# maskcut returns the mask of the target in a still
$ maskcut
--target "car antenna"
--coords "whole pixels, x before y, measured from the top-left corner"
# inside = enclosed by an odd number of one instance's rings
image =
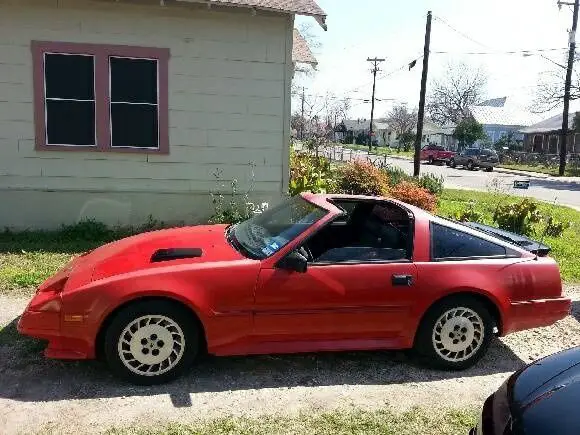
[[[538,255],[539,250],[542,245],[550,223],[546,222],[546,225],[542,234],[542,236],[540,240],[538,248],[536,250],[536,255],[534,259],[535,260],[537,261],[539,256]],[[552,211],[554,211],[557,201],[557,197],[556,195],[552,204]],[[549,218],[551,217],[550,215]]]

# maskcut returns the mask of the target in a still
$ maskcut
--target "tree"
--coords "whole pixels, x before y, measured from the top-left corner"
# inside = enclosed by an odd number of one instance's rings
[[[469,116],[469,106],[479,103],[484,95],[487,82],[487,76],[479,69],[473,69],[465,64],[462,63],[458,64],[448,64],[446,73],[442,76],[434,80],[430,87],[430,92],[427,105],[427,112],[432,120],[442,125],[445,125],[450,123],[457,124],[463,119]]]
[[[453,133],[453,137],[458,140],[461,147],[468,147],[474,144],[477,140],[481,140],[487,138],[487,136],[481,124],[471,117],[469,117],[460,121],[457,125]]]
[[[519,150],[522,146],[520,142],[516,141],[514,137],[514,132],[508,132],[508,134],[502,136],[495,142],[494,146],[495,150],[499,153],[503,153],[507,150],[511,151],[515,151]]]
[[[535,113],[542,113],[547,112],[562,106],[564,98],[564,92],[566,69],[554,66],[554,69],[543,73],[538,86],[535,97],[530,110]],[[580,99],[580,73],[576,68],[573,72],[570,91],[570,101]],[[574,62],[580,60],[580,56],[576,55]]]
[[[410,131],[408,131],[398,136],[399,146],[399,151],[401,146],[402,146],[404,151],[407,152],[410,150],[411,146],[414,142],[415,138],[415,134]]]
[[[410,112],[404,104],[399,105],[395,105],[391,111],[387,114],[386,118],[387,122],[396,134],[398,136],[412,131],[416,127],[417,121],[417,111]]]

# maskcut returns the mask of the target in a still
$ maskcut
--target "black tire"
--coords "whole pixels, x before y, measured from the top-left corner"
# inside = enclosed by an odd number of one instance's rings
[[[472,160],[469,160],[467,163],[466,168],[469,170],[474,170],[475,168],[475,166]]]
[[[452,158],[451,160],[450,158],[449,165],[451,168],[456,168],[456,163],[454,159]]]
[[[489,166],[491,167],[486,167],[485,170],[487,172],[492,172],[494,168],[492,167],[494,166]]]
[[[114,374],[123,379],[137,385],[154,385],[168,382],[180,376],[186,368],[191,367],[199,351],[200,331],[190,312],[184,307],[170,301],[157,300],[138,301],[128,306],[115,314],[105,333],[104,340],[104,355],[107,363]],[[151,343],[147,343],[141,352],[151,352],[151,357],[155,356],[155,352],[172,352],[162,364],[150,364],[150,368],[154,369],[159,366],[157,375],[146,375],[137,373],[128,368],[121,356],[118,347],[121,336],[126,328],[138,319],[146,316],[157,316],[169,319],[169,321],[155,319],[141,328],[143,333],[145,327],[158,328],[164,328],[168,324],[166,333],[170,334],[173,347],[168,344],[164,351],[165,343],[157,339],[155,334],[151,335]],[[127,352],[123,354],[132,356],[132,349],[127,349],[129,343],[125,342]],[[135,332],[129,332],[125,334],[133,333],[136,341],[138,339],[138,327]],[[137,362],[137,358],[132,358],[140,368],[147,364]],[[169,361],[174,354],[180,356],[174,356],[174,362]],[[143,343],[148,339],[144,338],[139,343]],[[182,341],[183,348],[179,347]],[[174,363],[173,367],[166,369]],[[150,345],[153,350],[148,350]],[[138,371],[138,366],[133,368]],[[167,361],[167,367],[163,367]],[[162,347],[152,348],[159,345]]]
[[[423,362],[432,367],[447,370],[462,370],[472,366],[484,355],[488,348],[493,334],[494,320],[485,306],[480,302],[472,297],[466,296],[460,296],[447,299],[431,307],[422,320],[416,335],[413,351]],[[442,338],[442,329],[435,330],[444,314],[454,310],[460,312],[462,308],[470,310],[480,318],[474,322],[481,325],[482,330],[478,346],[468,358],[464,359],[466,355],[459,352],[451,352],[447,353],[449,359],[443,357],[442,353],[448,352],[441,343],[436,346],[437,337]],[[446,321],[457,319],[470,320],[458,315]],[[478,336],[473,333],[473,340]],[[456,333],[461,334],[462,330]]]
[[[434,164],[434,160],[432,156],[429,156],[428,159],[428,164],[432,165]]]

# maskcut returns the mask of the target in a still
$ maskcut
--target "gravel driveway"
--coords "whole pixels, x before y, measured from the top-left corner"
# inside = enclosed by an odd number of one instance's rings
[[[172,421],[189,422],[204,418],[226,415],[294,414],[306,410],[355,406],[365,408],[374,408],[389,405],[396,409],[406,409],[412,406],[478,406],[512,372],[531,360],[580,343],[580,287],[568,286],[565,291],[575,299],[572,315],[552,326],[519,333],[494,341],[487,356],[476,366],[466,371],[451,373],[419,368],[401,352],[373,352],[327,353],[286,356],[264,356],[220,358],[207,358],[193,369],[189,375],[169,385],[150,387],[137,387],[124,384],[111,377],[101,363],[45,361],[40,355],[40,347],[33,342],[14,336],[14,319],[24,308],[26,300],[0,297],[0,324],[12,323],[0,333],[0,433],[7,434],[45,430],[57,433],[98,432],[114,426],[155,424]]]

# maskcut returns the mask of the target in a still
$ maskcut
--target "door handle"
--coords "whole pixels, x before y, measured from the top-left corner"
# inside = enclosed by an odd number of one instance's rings
[[[413,277],[410,275],[395,275],[397,274],[393,275],[391,280],[393,286],[411,286],[413,282]]]

